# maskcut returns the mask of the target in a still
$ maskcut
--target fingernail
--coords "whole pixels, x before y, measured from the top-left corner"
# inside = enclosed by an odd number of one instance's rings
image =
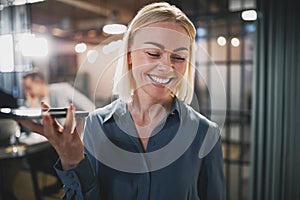
[[[70,104],[70,108],[73,112],[74,108],[74,105],[72,104]]]

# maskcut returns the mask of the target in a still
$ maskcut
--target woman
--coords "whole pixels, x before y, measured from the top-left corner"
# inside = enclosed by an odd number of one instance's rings
[[[64,184],[65,195],[64,199],[151,199],[159,200],[174,199],[209,199],[214,200],[225,199],[225,185],[223,169],[223,163],[219,130],[215,123],[211,122],[188,106],[193,96],[194,69],[193,64],[193,44],[195,37],[195,28],[188,18],[177,8],[166,3],[153,3],[142,8],[131,22],[124,37],[124,47],[115,76],[114,85],[114,92],[119,98],[107,106],[93,111],[86,120],[83,139],[83,144],[76,128],[73,132],[74,113],[75,107],[70,104],[64,126],[61,126],[46,113],[43,117],[43,126],[26,121],[22,122],[29,127],[45,136],[58,152],[60,159],[55,166],[58,174]]]

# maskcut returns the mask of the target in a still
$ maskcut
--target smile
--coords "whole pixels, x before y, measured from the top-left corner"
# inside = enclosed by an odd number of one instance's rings
[[[169,82],[173,79],[172,78],[164,79],[165,78],[160,78],[156,76],[150,75],[148,73],[148,77],[154,82],[160,84],[166,84],[171,83]]]

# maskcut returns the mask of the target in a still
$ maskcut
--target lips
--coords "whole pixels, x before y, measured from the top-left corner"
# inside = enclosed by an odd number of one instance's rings
[[[166,84],[170,83],[173,78],[163,78],[148,74],[148,77],[154,82],[158,84]]]

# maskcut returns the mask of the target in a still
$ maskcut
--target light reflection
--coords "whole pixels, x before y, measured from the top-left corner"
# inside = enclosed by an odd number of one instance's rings
[[[87,53],[87,58],[89,63],[94,63],[97,59],[99,55],[98,51],[94,50],[89,50]]]
[[[104,46],[102,50],[104,54],[108,54],[116,50],[121,47],[122,43],[122,40],[116,40],[118,41],[113,41],[108,44]]]
[[[41,109],[37,109],[34,108],[30,109],[17,109],[13,110],[15,115],[20,116],[33,117],[37,117],[41,116],[42,112],[42,110]]]
[[[75,45],[75,51],[78,53],[82,53],[86,51],[87,47],[85,43],[79,43]]]
[[[13,5],[19,6],[17,5],[22,5],[30,3],[35,3],[45,1],[43,0],[13,0],[15,1],[11,1]]]
[[[2,113],[6,113],[7,114],[11,113],[12,109],[10,108],[1,108],[0,111]]]

